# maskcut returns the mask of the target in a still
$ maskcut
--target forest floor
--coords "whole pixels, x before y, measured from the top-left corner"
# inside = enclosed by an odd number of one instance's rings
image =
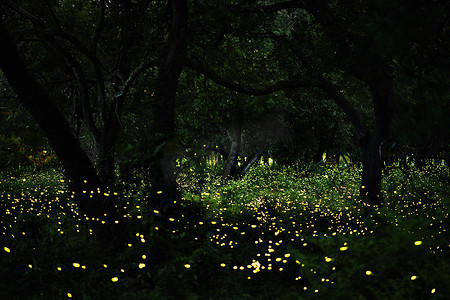
[[[97,239],[92,229],[92,221],[79,211],[65,188],[59,173],[51,169],[33,175],[25,170],[0,174],[0,299],[61,299],[65,298],[104,299],[448,299],[450,292],[450,247],[449,218],[450,196],[448,167],[432,163],[419,171],[411,167],[406,173],[397,168],[384,175],[383,206],[374,208],[364,204],[358,195],[361,170],[332,167],[323,167],[300,171],[290,167],[256,166],[243,178],[222,185],[220,178],[191,168],[184,170],[180,177],[180,187],[183,192],[182,211],[171,216],[162,212],[147,209],[148,198],[143,184],[117,188],[110,192],[116,195],[117,205],[125,213],[120,221],[128,234],[119,247],[107,247]]]

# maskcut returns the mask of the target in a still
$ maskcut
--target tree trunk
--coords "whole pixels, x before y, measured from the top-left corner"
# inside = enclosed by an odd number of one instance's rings
[[[362,175],[361,185],[360,190],[360,195],[368,200],[372,204],[381,204],[382,200],[381,194],[382,166],[381,161],[379,157],[379,144],[381,143],[378,138],[371,136],[367,136],[365,140],[361,142],[361,152],[363,168]]]
[[[233,127],[228,133],[231,143],[230,147],[224,168],[223,172],[222,179],[225,182],[230,178],[234,176],[236,173],[237,160],[240,152],[242,137],[242,123],[239,111],[233,118]]]
[[[318,149],[313,158],[313,161],[316,163],[322,163],[323,161],[323,155],[325,151],[325,146],[323,142],[321,140],[319,143]]]
[[[175,102],[179,77],[181,73],[186,51],[187,15],[187,0],[169,0],[166,7],[166,29],[161,52],[160,65],[158,71],[158,79],[154,99],[154,134],[155,132],[154,158],[152,166],[153,172],[152,179],[152,201],[151,206],[159,208],[172,207],[175,201],[179,203],[180,197],[176,181],[175,170],[175,157],[176,153],[175,130]]]
[[[115,178],[115,164],[114,151],[109,147],[103,143],[99,143],[101,144],[95,145],[98,147],[97,152],[97,160],[96,167],[100,177],[103,183],[109,185],[113,183]]]
[[[375,119],[375,127],[372,135],[368,135],[361,139],[361,149],[363,168],[360,195],[368,200],[371,204],[381,204],[383,199],[381,194],[382,186],[382,163],[380,149],[383,142],[388,139],[390,126],[392,115],[392,109],[394,98],[392,82],[386,70],[382,67],[376,67],[372,75],[372,80],[370,81],[374,107]]]

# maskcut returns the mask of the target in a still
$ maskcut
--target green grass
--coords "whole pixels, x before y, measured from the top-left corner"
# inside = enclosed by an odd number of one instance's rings
[[[180,178],[184,193],[182,219],[164,215],[167,220],[161,221],[161,213],[146,210],[148,199],[140,186],[126,191],[118,191],[117,204],[123,211],[128,236],[120,248],[106,247],[92,235],[91,224],[73,203],[57,172],[50,170],[34,175],[23,172],[15,176],[4,174],[0,177],[1,238],[0,243],[0,298],[54,299],[69,298],[98,299],[102,297],[114,299],[447,299],[450,294],[450,273],[448,220],[450,193],[448,186],[448,168],[435,164],[422,170],[412,170],[406,174],[394,168],[384,179],[385,204],[382,208],[367,207],[358,196],[360,169],[318,168],[308,172],[275,165],[271,167],[257,166],[241,179],[222,184],[219,178],[201,173],[201,186],[194,170]]]

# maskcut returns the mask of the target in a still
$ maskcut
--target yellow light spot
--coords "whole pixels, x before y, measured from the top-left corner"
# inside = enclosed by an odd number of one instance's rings
[[[5,252],[10,253],[10,249],[9,248],[5,246],[4,249]]]
[[[57,270],[60,271],[63,269],[61,267],[57,267]]]
[[[220,265],[221,267],[225,267],[227,265],[225,263],[221,263]]]
[[[112,278],[111,279],[112,282],[117,282],[118,281],[118,277],[114,277]]]
[[[157,210],[152,211],[156,214],[159,214],[159,211]]]
[[[326,263],[327,262],[331,262],[332,260],[332,258],[326,257],[325,258]]]
[[[289,253],[287,253],[283,256],[287,258],[290,257],[291,254]]]
[[[346,246],[342,246],[344,247],[340,247],[340,251],[344,251],[348,250],[348,247]]]
[[[70,298],[72,298],[72,294],[71,293],[67,293],[67,297]]]
[[[183,266],[187,269],[191,268],[190,264],[186,264]]]
[[[73,265],[75,268],[79,268],[80,266],[80,264],[78,263],[73,263]]]
[[[436,290],[434,287],[431,291],[432,295],[433,294],[437,291]]]
[[[146,266],[145,263],[140,263],[139,266],[140,269],[144,268]]]
[[[372,272],[369,270],[367,270],[366,273],[366,275],[370,276],[371,274],[372,276]]]
[[[422,241],[415,241],[414,244],[415,245],[417,246],[422,244]]]
[[[162,194],[164,192],[160,191],[157,191],[157,194]]]
[[[110,194],[105,192],[104,195],[105,196],[107,197],[111,195]]]
[[[28,266],[31,270],[33,266],[30,264],[28,264]]]
[[[411,280],[415,280],[419,277],[414,275],[412,277],[411,275]]]

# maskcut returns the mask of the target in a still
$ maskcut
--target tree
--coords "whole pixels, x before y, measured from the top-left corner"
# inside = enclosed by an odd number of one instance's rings
[[[148,67],[157,64],[147,59],[142,59],[142,53],[135,54],[138,48],[142,47],[145,27],[141,26],[146,17],[145,12],[148,5],[147,1],[132,2],[128,0],[115,1],[111,3],[102,0],[97,3],[92,1],[84,2],[76,2],[71,5],[57,4],[46,1],[42,3],[31,3],[29,8],[7,1],[8,6],[32,24],[31,32],[41,41],[46,51],[45,55],[51,55],[55,57],[57,67],[63,76],[74,83],[73,107],[72,118],[82,120],[92,137],[95,148],[96,158],[96,167],[103,182],[107,184],[113,183],[115,171],[114,149],[121,127],[121,117],[125,101],[131,86],[138,75]],[[79,121],[75,126],[74,130],[78,133],[81,129]],[[95,25],[82,30],[86,23]]]
[[[61,162],[68,176],[70,189],[74,194],[76,202],[83,211],[91,217],[106,221],[111,225],[116,218],[116,212],[114,204],[104,195],[106,191],[91,162],[75,138],[69,125],[48,95],[38,83],[26,66],[20,56],[16,46],[10,35],[7,31],[4,22],[0,19],[0,68],[17,94],[22,103],[30,112],[42,129],[48,140]]]

